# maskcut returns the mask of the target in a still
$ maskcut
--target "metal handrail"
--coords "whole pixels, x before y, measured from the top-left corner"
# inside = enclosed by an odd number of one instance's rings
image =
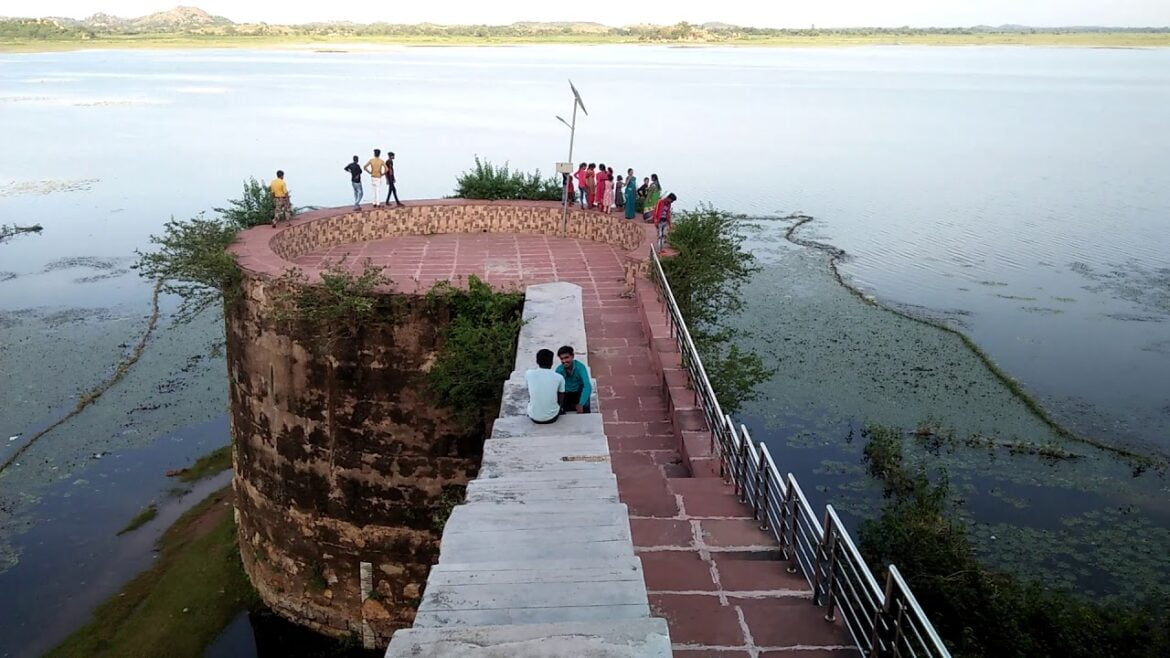
[[[650,274],[666,312],[670,333],[676,343],[697,404],[711,432],[711,448],[720,465],[720,474],[766,530],[778,541],[791,573],[801,573],[812,589],[812,602],[827,609],[825,620],[832,622],[839,616],[863,655],[876,658],[908,656],[950,658],[950,653],[894,564],[888,565],[884,589],[880,586],[833,507],[826,505],[823,524],[818,520],[792,472],[782,477],[765,443],[755,443],[742,423],[737,430],[731,415],[723,413],[655,250],[650,250]]]

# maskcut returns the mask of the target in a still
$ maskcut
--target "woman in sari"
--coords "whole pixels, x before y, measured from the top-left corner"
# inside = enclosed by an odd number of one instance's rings
[[[595,177],[595,187],[594,206],[599,210],[604,211],[604,203],[605,189],[608,184],[612,184],[609,179],[606,165],[602,162],[598,167]]]
[[[627,172],[625,191],[625,218],[629,220],[634,219],[635,213],[637,183],[632,167]]]
[[[644,207],[645,211],[642,218],[647,221],[651,221],[651,213],[656,207],[661,195],[661,188],[657,174],[652,174],[650,183],[647,189],[646,200]]]

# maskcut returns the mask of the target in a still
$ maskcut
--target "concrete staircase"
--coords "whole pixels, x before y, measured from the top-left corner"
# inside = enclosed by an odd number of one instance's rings
[[[672,654],[665,620],[651,617],[640,560],[634,554],[626,506],[620,502],[596,394],[589,415],[567,414],[549,426],[533,424],[526,416],[527,392],[522,373],[534,364],[537,349],[573,345],[578,359],[588,364],[580,286],[561,282],[528,287],[515,371],[505,385],[500,415],[486,444],[479,476],[468,485],[466,504],[455,507],[444,529],[438,563],[432,568],[413,628],[396,631],[386,653],[388,658],[455,656],[512,658],[562,656],[601,658],[666,657]]]

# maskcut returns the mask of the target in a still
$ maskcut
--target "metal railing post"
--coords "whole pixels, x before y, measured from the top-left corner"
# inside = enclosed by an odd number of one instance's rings
[[[761,446],[758,452],[758,469],[756,473],[755,484],[756,486],[752,502],[753,508],[753,518],[759,520],[760,518],[759,512],[760,512],[762,498],[765,494],[764,484],[766,469],[766,465],[763,451]],[[761,526],[762,531],[767,529],[767,522],[765,517]]]
[[[897,568],[889,564],[884,592],[831,504],[825,506],[824,524],[820,524],[793,474],[787,471],[782,477],[765,443],[754,444],[746,426],[736,427],[730,414],[724,414],[655,251],[650,249],[650,276],[655,284],[672,339],[679,350],[681,368],[685,371],[695,404],[710,432],[711,452],[719,461],[720,477],[733,486],[740,501],[751,507],[753,518],[759,521],[761,530],[770,530],[782,548],[789,573],[802,575],[811,583],[813,604],[826,607],[825,620],[835,622],[840,607],[842,623],[867,658],[896,658],[905,650],[906,657],[950,658],[950,653]],[[772,484],[779,488],[774,494],[768,489]]]
[[[746,483],[749,445],[746,435],[740,444],[737,456],[738,461],[737,470],[741,481],[738,484],[741,503],[748,503],[747,496],[747,490]]]
[[[788,543],[792,550],[792,558],[787,569],[788,573],[794,574],[798,572],[799,568],[799,561],[798,548],[796,544],[797,540],[797,528],[799,512],[798,507],[798,503],[795,492],[796,488],[791,481],[785,480],[786,491],[785,494],[785,508],[791,507],[789,513],[789,526],[788,530],[789,534]]]

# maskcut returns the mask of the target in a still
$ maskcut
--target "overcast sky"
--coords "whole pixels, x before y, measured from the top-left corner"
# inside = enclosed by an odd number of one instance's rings
[[[340,2],[298,2],[294,0],[197,0],[192,5],[239,22],[297,23],[321,20],[368,22],[467,24],[505,24],[523,20],[542,21],[565,20],[601,22],[610,25],[718,21],[742,25],[775,27],[842,26],[963,26],[1012,23],[1039,26],[1094,25],[1127,26],[1170,26],[1170,0],[649,0],[606,3],[557,2],[553,0],[503,0],[497,3],[480,0],[451,0]],[[135,17],[175,7],[175,0],[0,0],[0,16],[63,16],[81,18],[99,11],[125,17]]]

